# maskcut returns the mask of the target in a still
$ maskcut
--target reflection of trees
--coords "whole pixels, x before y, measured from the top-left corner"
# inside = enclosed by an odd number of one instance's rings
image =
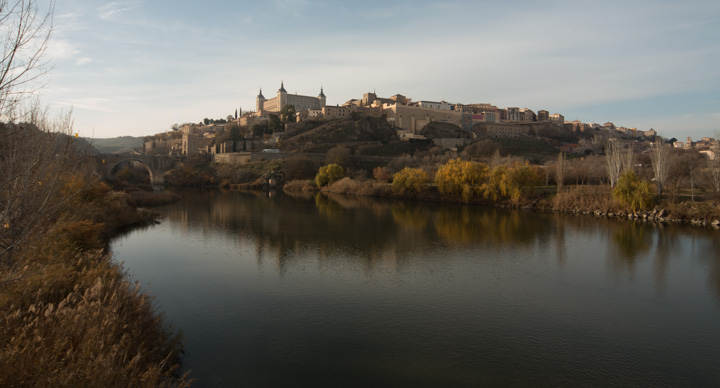
[[[704,229],[671,225],[666,227],[584,216],[536,213],[478,206],[402,202],[364,197],[331,196],[319,195],[310,199],[286,195],[270,198],[261,193],[183,192],[183,201],[165,208],[164,215],[180,226],[179,232],[199,234],[205,240],[214,242],[219,233],[239,242],[249,242],[260,265],[270,265],[282,272],[290,265],[305,265],[308,257],[316,258],[318,265],[330,269],[349,264],[362,266],[369,274],[388,267],[396,269],[416,259],[415,253],[437,251],[438,247],[461,243],[473,246],[528,246],[541,252],[554,251],[560,265],[565,261],[567,236],[581,243],[585,240],[609,244],[608,267],[617,275],[632,274],[641,259],[649,254],[653,255],[654,283],[658,290],[663,289],[669,265],[673,259],[684,258],[680,251],[687,235],[699,237],[702,258],[708,265],[709,286],[720,302],[720,239],[709,237]],[[421,255],[425,261],[434,255]]]
[[[720,239],[715,235],[708,239],[710,241],[701,248],[701,252],[700,256],[702,260],[707,262],[708,266],[708,285],[715,297],[719,307],[720,307],[720,255],[717,253],[720,252]],[[709,231],[709,233],[717,234],[719,231]]]
[[[539,235],[549,233],[545,223],[550,220],[540,215],[533,215],[529,217],[521,217],[519,211],[504,211],[499,209],[468,206],[461,207],[444,207],[437,210],[434,219],[435,228],[439,237],[449,242],[468,243],[491,243],[499,245],[507,243],[524,244],[532,243]]]
[[[612,240],[615,244],[618,255],[613,256],[620,260],[619,264],[625,264],[629,268],[633,267],[637,258],[638,254],[647,252],[651,246],[652,239],[648,231],[648,227],[634,222],[623,222],[617,224],[612,233]]]
[[[416,230],[424,230],[428,224],[429,214],[422,207],[412,204],[399,202],[392,205],[391,210],[393,221],[397,224],[405,228]]]

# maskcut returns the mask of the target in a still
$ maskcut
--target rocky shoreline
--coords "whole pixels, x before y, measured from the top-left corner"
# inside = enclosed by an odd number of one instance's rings
[[[663,208],[655,208],[651,211],[629,212],[609,212],[601,210],[585,210],[577,209],[565,210],[563,211],[576,214],[593,215],[597,217],[612,218],[626,218],[632,220],[669,224],[673,223],[688,224],[696,226],[711,227],[716,230],[720,230],[720,219],[712,218],[713,219],[699,218],[685,219],[673,218],[670,212]]]

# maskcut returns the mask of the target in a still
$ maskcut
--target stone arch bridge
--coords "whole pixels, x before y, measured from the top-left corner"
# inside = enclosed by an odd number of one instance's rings
[[[138,162],[146,168],[150,176],[150,181],[153,186],[164,186],[164,173],[184,163],[186,158],[181,156],[159,155],[111,154],[98,154],[96,158],[98,165],[98,169],[103,178],[111,176],[120,166],[134,162]]]

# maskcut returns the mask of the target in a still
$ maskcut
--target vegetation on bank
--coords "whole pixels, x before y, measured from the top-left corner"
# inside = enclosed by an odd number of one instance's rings
[[[605,215],[624,215],[663,210],[663,218],[684,221],[692,220],[710,223],[720,218],[718,203],[720,196],[720,162],[708,159],[696,151],[674,149],[660,143],[659,151],[633,153],[631,145],[608,147],[605,155],[576,155],[556,154],[539,164],[530,164],[522,157],[502,152],[504,148],[492,146],[486,139],[472,144],[457,152],[444,152],[437,147],[391,158],[378,159],[374,166],[359,162],[352,147],[341,144],[329,149],[323,162],[302,154],[281,160],[261,161],[236,165],[212,163],[209,156],[197,156],[181,171],[174,171],[169,175],[168,184],[246,189],[266,189],[271,179],[287,191],[321,191],[352,194],[511,206],[530,207],[560,211],[593,213]],[[341,167],[342,173],[328,174],[329,170],[338,172]],[[705,214],[694,209],[705,209]]]
[[[43,119],[36,119],[36,123],[0,123],[0,276],[0,386],[184,386],[189,384],[187,376],[178,376],[178,368],[181,345],[177,336],[164,325],[161,315],[154,310],[150,297],[126,279],[123,270],[104,249],[110,237],[126,226],[152,222],[157,215],[139,207],[129,194],[114,191],[96,178],[93,160],[83,153],[82,140],[71,136],[70,119],[53,124]]]

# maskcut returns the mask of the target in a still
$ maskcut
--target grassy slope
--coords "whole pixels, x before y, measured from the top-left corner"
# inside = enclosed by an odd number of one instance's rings
[[[136,148],[141,147],[143,143],[143,138],[139,137],[123,136],[123,137],[99,139],[85,139],[91,143],[93,147],[101,153],[123,153],[131,151]]]

